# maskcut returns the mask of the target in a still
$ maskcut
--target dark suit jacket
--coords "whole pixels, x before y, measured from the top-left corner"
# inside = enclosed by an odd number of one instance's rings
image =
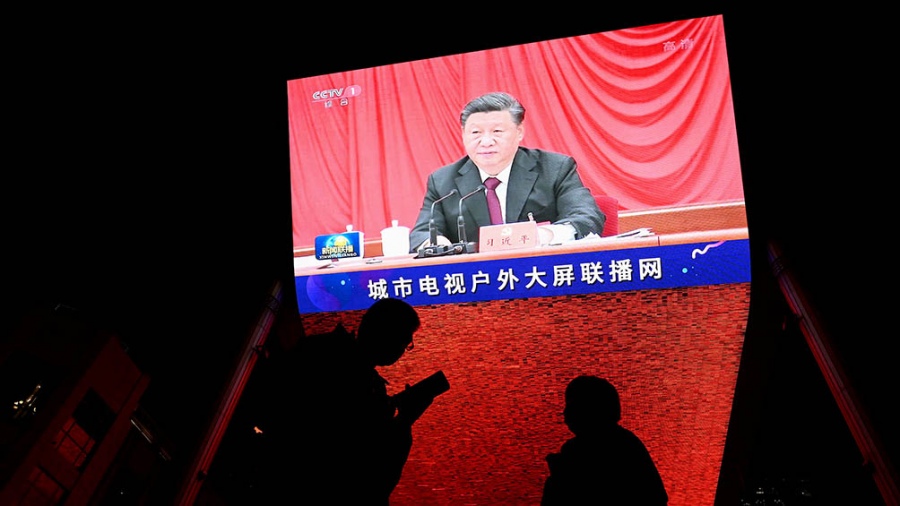
[[[509,175],[506,208],[506,222],[527,221],[531,212],[536,222],[571,223],[576,229],[576,238],[581,238],[592,232],[598,235],[602,232],[606,217],[597,206],[590,189],[584,186],[577,172],[575,160],[570,156],[537,149],[519,147]],[[429,228],[432,204],[455,189],[459,193],[434,205],[434,217],[437,233],[446,237],[453,243],[460,242],[458,227],[460,198],[475,190],[482,183],[478,169],[466,155],[456,162],[438,169],[429,176],[424,200],[416,223],[410,232],[411,253],[430,237]],[[466,241],[478,243],[479,227],[491,224],[485,196],[482,192],[465,199],[463,205]]]

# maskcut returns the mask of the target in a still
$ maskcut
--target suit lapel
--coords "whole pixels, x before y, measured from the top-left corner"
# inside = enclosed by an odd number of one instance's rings
[[[477,227],[491,225],[489,212],[487,206],[486,200],[484,196],[474,195],[463,202],[463,212],[466,213],[466,220],[468,224],[472,219]],[[455,182],[461,197],[469,194],[482,184],[480,174],[477,168],[471,160],[467,160],[459,170]]]
[[[533,169],[536,164],[536,159],[529,153],[520,147],[511,168],[506,200],[506,222],[513,222],[517,221],[523,210],[528,197],[534,185],[537,178],[537,173]]]

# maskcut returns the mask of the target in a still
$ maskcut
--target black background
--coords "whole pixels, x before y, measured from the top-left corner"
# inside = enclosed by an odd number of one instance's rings
[[[677,6],[548,10],[544,7],[452,5],[442,14],[320,5],[306,11],[243,11],[111,13],[59,11],[7,21],[21,28],[4,47],[4,137],[3,220],[6,322],[30,305],[64,303],[92,315],[121,335],[135,359],[153,378],[144,402],[183,449],[197,440],[217,394],[275,279],[292,279],[286,80],[298,77],[698,16],[724,14],[755,277],[770,273],[764,251],[768,242],[779,244],[798,278],[875,426],[896,427],[889,400],[895,399],[892,352],[897,334],[890,317],[896,290],[892,248],[894,210],[885,211],[896,162],[887,158],[890,90],[888,49],[874,21],[886,15],[863,4],[819,10],[681,4]],[[801,346],[768,343],[756,371],[769,371],[793,393],[797,382],[811,382],[808,352]],[[814,437],[821,424],[805,420],[793,433]],[[767,390],[771,403],[793,404]],[[754,317],[780,319],[783,315],[760,311]],[[785,418],[774,432],[789,430],[791,422]],[[828,447],[827,434],[809,444]],[[881,431],[891,449],[896,445],[886,429]]]

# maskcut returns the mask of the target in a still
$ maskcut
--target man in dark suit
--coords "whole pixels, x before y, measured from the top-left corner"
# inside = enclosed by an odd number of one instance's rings
[[[496,189],[504,223],[525,221],[550,222],[556,243],[602,233],[606,218],[578,174],[575,160],[568,155],[520,146],[524,133],[525,108],[510,94],[495,91],[478,97],[468,103],[461,112],[462,138],[467,155],[459,160],[436,170],[428,177],[426,194],[416,223],[410,232],[411,252],[431,244],[429,224],[433,214],[439,244],[449,245],[460,242],[458,223],[460,198],[474,192],[491,176],[501,180]],[[479,227],[492,224],[487,198],[488,191],[484,190],[463,201],[466,240],[478,243]],[[455,190],[455,194],[436,203],[438,199],[451,194]]]

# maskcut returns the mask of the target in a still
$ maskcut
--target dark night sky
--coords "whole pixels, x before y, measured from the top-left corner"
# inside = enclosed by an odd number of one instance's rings
[[[884,96],[877,92],[880,69],[859,53],[873,49],[853,33],[868,34],[864,9],[823,14],[750,8],[720,10],[705,5],[692,9],[605,11],[530,14],[518,8],[522,24],[504,20],[499,13],[452,13],[438,20],[399,16],[376,26],[358,11],[304,14],[286,23],[282,12],[255,20],[245,13],[223,14],[230,23],[208,19],[169,21],[88,27],[67,22],[41,23],[6,48],[4,113],[6,158],[3,191],[7,307],[17,309],[35,302],[63,302],[86,311],[119,330],[135,357],[155,378],[147,401],[177,406],[188,414],[190,402],[173,400],[188,381],[199,399],[216,388],[214,378],[224,373],[259,312],[271,282],[292,272],[285,80],[303,76],[724,12],[752,244],[757,255],[769,238],[780,242],[870,402],[878,403],[885,382],[897,383],[886,374],[892,328],[887,322],[886,298],[872,287],[887,284],[897,276],[880,273],[886,248],[858,250],[859,240],[876,225],[859,217],[877,208],[869,203],[887,182],[880,150],[867,139],[881,124],[870,122]],[[332,32],[311,32],[311,23]],[[204,374],[197,375],[197,360],[202,358]],[[833,44],[840,33],[842,52]]]

